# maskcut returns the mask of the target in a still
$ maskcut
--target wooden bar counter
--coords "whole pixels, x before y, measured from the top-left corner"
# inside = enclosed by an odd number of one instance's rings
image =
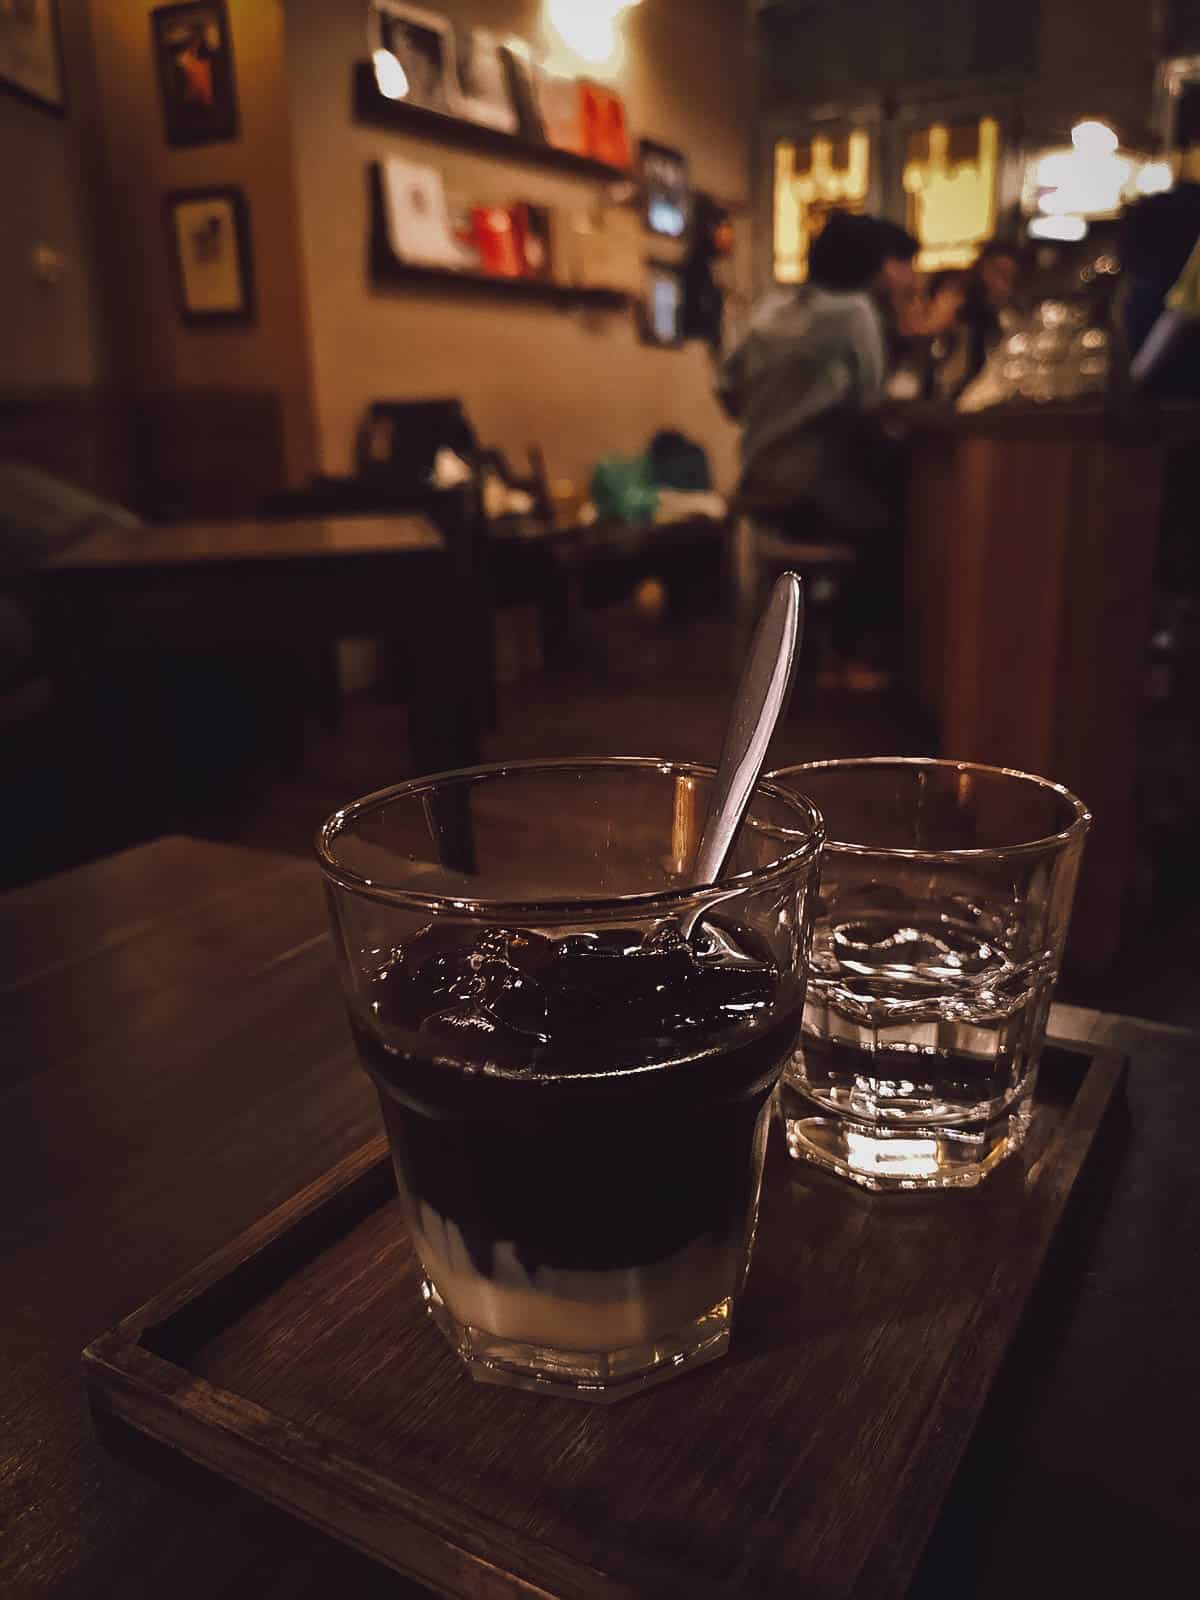
[[[1071,969],[1087,975],[1103,971],[1115,953],[1134,859],[1137,726],[1150,624],[1151,592],[1167,450],[1200,440],[1200,407],[1124,410],[1081,403],[999,408],[971,415],[921,413],[914,424],[906,608],[911,678],[925,707],[937,721],[940,755],[1024,769],[1061,781],[1081,796],[1096,816],[1078,892],[1069,956]]]

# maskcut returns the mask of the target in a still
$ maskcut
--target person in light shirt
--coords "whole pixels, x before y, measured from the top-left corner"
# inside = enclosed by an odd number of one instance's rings
[[[783,537],[810,542],[854,542],[860,546],[859,571],[841,609],[839,649],[853,664],[866,639],[887,629],[897,608],[903,466],[901,452],[880,423],[893,341],[906,332],[920,295],[913,263],[918,244],[904,229],[871,217],[834,213],[810,249],[808,282],[772,292],[756,308],[747,334],[722,366],[716,392],[727,413],[741,424],[741,471],[736,502],[761,526]]]
[[[883,513],[877,497],[864,479],[861,421],[879,408],[887,379],[890,327],[903,313],[916,285],[912,262],[918,246],[904,231],[868,217],[834,213],[811,249],[807,283],[770,293],[755,310],[748,333],[723,364],[717,390],[721,404],[742,427],[739,502],[770,520],[782,519],[807,537],[877,527]]]

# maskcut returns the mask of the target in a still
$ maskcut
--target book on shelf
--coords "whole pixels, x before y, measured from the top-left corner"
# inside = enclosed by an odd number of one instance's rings
[[[534,78],[538,106],[546,142],[554,148],[582,156],[589,154],[585,127],[582,86],[576,79],[538,67]]]
[[[392,156],[385,159],[381,165],[383,197],[387,238],[393,254],[399,259],[412,264],[463,270],[475,265],[470,254],[455,237],[442,174],[434,167]]]

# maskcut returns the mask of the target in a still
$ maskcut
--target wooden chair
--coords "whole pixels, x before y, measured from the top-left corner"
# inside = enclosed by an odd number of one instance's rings
[[[733,582],[738,630],[744,644],[752,632],[771,582],[783,571],[794,571],[805,580],[807,659],[815,663],[818,674],[829,674],[835,664],[832,634],[833,605],[848,574],[858,564],[859,554],[853,545],[834,541],[789,539],[776,532],[763,512],[735,505],[732,550]]]

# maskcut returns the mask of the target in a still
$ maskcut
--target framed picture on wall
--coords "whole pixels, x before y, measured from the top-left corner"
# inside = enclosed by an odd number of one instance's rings
[[[684,281],[681,270],[665,263],[647,262],[641,321],[643,336],[646,342],[666,347],[679,346],[683,341]]]
[[[65,110],[65,85],[58,27],[57,0],[0,0],[0,86],[44,109],[60,114]]]
[[[462,31],[456,38],[459,112],[468,120],[509,133],[517,133],[519,126],[518,112],[513,97],[500,41],[486,29],[470,28]]]
[[[478,267],[478,256],[460,243],[456,237],[442,174],[434,167],[389,155],[381,165],[380,176],[387,242],[393,255],[399,260],[418,265],[463,269]]]
[[[462,101],[459,87],[454,33],[447,18],[397,0],[371,0],[372,32],[378,48],[390,54],[395,64],[388,73],[386,93],[389,97],[451,115],[460,114]],[[379,80],[379,66],[377,61],[376,74]]]
[[[254,289],[247,214],[244,197],[239,188],[220,188],[173,191],[166,196],[169,252],[180,313],[186,322],[251,321],[254,314]]]
[[[536,67],[526,48],[511,41],[502,46],[501,53],[510,92],[517,115],[519,134],[529,141],[540,144],[545,142],[545,131],[538,105],[535,84]]]
[[[674,239],[682,238],[688,227],[691,211],[687,158],[680,152],[652,141],[643,139],[639,141],[639,164],[645,200],[645,220],[648,231]]]
[[[167,5],[151,11],[150,17],[167,141],[170,145],[191,145],[233,139],[238,135],[238,117],[230,28],[224,0],[198,0],[194,3]]]

